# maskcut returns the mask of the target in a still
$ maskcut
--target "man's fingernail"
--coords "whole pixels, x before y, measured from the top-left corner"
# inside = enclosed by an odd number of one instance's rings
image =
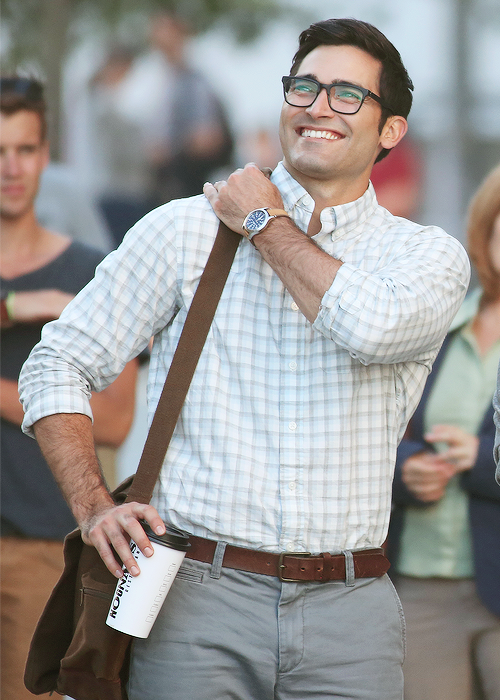
[[[130,572],[133,576],[137,576],[139,573],[139,568],[136,566],[132,566],[130,570]]]
[[[152,548],[150,547],[146,547],[144,551],[145,556],[149,557],[152,556],[154,552]]]
[[[158,526],[155,531],[156,531],[156,534],[160,535],[164,533],[164,529],[163,526]]]

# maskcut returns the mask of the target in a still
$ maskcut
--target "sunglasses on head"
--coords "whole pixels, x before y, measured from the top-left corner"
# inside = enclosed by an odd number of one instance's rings
[[[23,97],[27,100],[36,102],[43,99],[43,85],[38,81],[32,78],[16,77],[2,77],[0,80],[0,93],[3,95],[10,93]]]

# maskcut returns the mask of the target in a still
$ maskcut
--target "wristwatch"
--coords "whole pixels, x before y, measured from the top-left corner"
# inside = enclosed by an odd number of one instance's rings
[[[254,236],[264,230],[271,220],[278,217],[289,216],[287,212],[281,209],[260,208],[252,211],[246,216],[242,226],[246,237],[251,241]]]

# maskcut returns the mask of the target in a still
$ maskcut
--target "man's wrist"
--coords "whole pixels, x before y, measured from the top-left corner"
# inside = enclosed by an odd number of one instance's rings
[[[15,292],[11,291],[6,296],[1,298],[0,302],[1,316],[1,322],[3,323],[14,322],[14,317],[13,304],[15,296]]]
[[[283,209],[274,209],[267,207],[252,210],[245,218],[242,225],[244,236],[255,245],[253,240],[254,236],[264,231],[272,220],[281,217],[286,217],[290,218],[288,213]]]

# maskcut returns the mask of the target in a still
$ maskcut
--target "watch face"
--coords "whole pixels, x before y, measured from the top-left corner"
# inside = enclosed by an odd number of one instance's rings
[[[261,210],[257,209],[259,210],[255,210],[249,214],[245,223],[246,228],[251,231],[258,231],[265,225],[269,218],[269,216],[265,210]]]

